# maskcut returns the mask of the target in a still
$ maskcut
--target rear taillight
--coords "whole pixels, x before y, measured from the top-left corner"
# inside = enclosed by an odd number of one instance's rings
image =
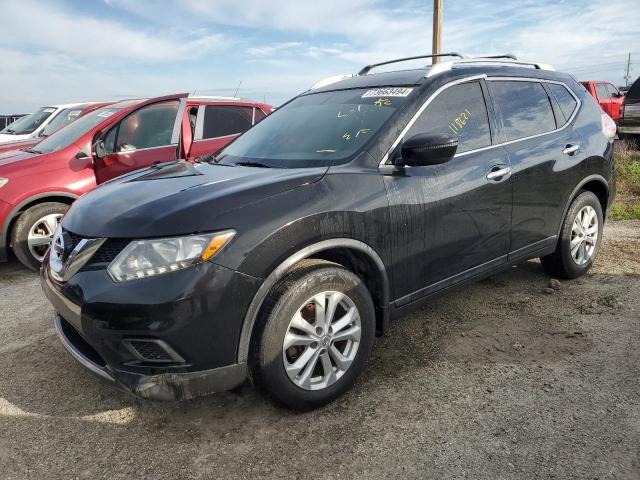
[[[601,116],[602,130],[603,134],[609,139],[613,139],[616,134],[617,127],[615,123],[608,114],[603,113]]]

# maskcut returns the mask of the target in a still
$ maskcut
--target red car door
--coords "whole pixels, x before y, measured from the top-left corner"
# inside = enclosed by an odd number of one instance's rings
[[[610,99],[610,107],[611,113],[608,113],[611,117],[616,123],[620,120],[622,113],[622,108],[624,97],[614,85],[610,83],[606,84]]]
[[[598,101],[602,109],[610,116],[612,116],[611,100],[609,92],[607,88],[607,83],[597,82],[596,85],[596,92],[598,97]]]
[[[147,102],[120,120],[101,135],[94,151],[94,167],[96,178],[98,184],[126,173],[158,163],[176,160],[179,155],[179,144],[181,140],[181,127],[187,93],[174,96],[157,98]]]
[[[231,142],[239,135],[243,133],[264,117],[263,113],[256,107],[236,105],[201,105],[198,110],[195,124],[194,139],[190,152],[190,158],[196,158],[217,153]],[[261,113],[256,116],[255,110]]]

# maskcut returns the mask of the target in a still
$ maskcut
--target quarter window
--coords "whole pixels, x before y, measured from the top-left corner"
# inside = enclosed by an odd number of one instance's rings
[[[547,84],[555,99],[563,115],[565,123],[570,119],[577,106],[577,102],[573,96],[571,95],[566,87],[559,84],[549,83]]]
[[[206,106],[203,127],[203,139],[207,139],[239,134],[251,128],[253,116],[253,108],[249,107],[229,106]]]
[[[549,97],[541,84],[537,82],[521,81],[488,81],[489,89],[496,105],[498,119],[502,126],[504,141],[508,141],[553,131],[556,127],[556,123]]]
[[[169,101],[156,103],[143,107],[124,118],[106,135],[104,142],[107,153],[124,153],[146,148],[150,148],[170,145],[173,130],[179,105],[179,101]]]
[[[409,130],[405,138],[407,139],[417,134],[423,133],[436,134],[453,134],[457,136],[459,143],[457,151],[459,153],[492,145],[488,115],[483,93],[479,82],[471,82],[450,87],[443,91],[429,104]]]

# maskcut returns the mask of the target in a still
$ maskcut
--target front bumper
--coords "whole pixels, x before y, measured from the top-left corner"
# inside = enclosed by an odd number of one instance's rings
[[[640,125],[631,126],[623,125],[619,125],[618,128],[618,132],[622,134],[636,134],[640,135]]]
[[[214,264],[202,264],[185,270],[127,284],[116,284],[102,271],[79,272],[67,284],[60,284],[51,279],[46,266],[41,269],[41,284],[44,292],[56,311],[55,328],[61,342],[76,360],[97,375],[142,398],[158,400],[181,400],[231,389],[246,380],[246,365],[237,363],[237,348],[244,314],[257,286],[257,279]],[[177,359],[158,364],[137,356],[127,344],[132,340],[151,339],[171,346],[171,351],[178,352]]]

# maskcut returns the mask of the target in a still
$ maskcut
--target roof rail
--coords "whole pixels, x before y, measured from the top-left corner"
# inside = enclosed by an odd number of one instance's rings
[[[451,53],[446,53],[426,55],[416,56],[397,59],[374,64],[368,65],[361,69],[358,73],[358,75],[364,75],[368,74],[371,69],[381,66],[390,64],[419,59],[428,58],[447,57],[451,56],[460,58],[461,59],[466,58],[462,54],[455,52],[449,52]]]
[[[480,57],[466,57],[459,60],[455,60],[439,63],[431,67],[425,76],[427,78],[432,77],[436,75],[452,69],[454,65],[467,64],[465,65],[480,64],[487,64],[509,66],[518,66],[531,67],[535,69],[546,70],[555,70],[551,65],[540,63],[521,61],[517,60],[517,56],[510,54],[501,55]]]

